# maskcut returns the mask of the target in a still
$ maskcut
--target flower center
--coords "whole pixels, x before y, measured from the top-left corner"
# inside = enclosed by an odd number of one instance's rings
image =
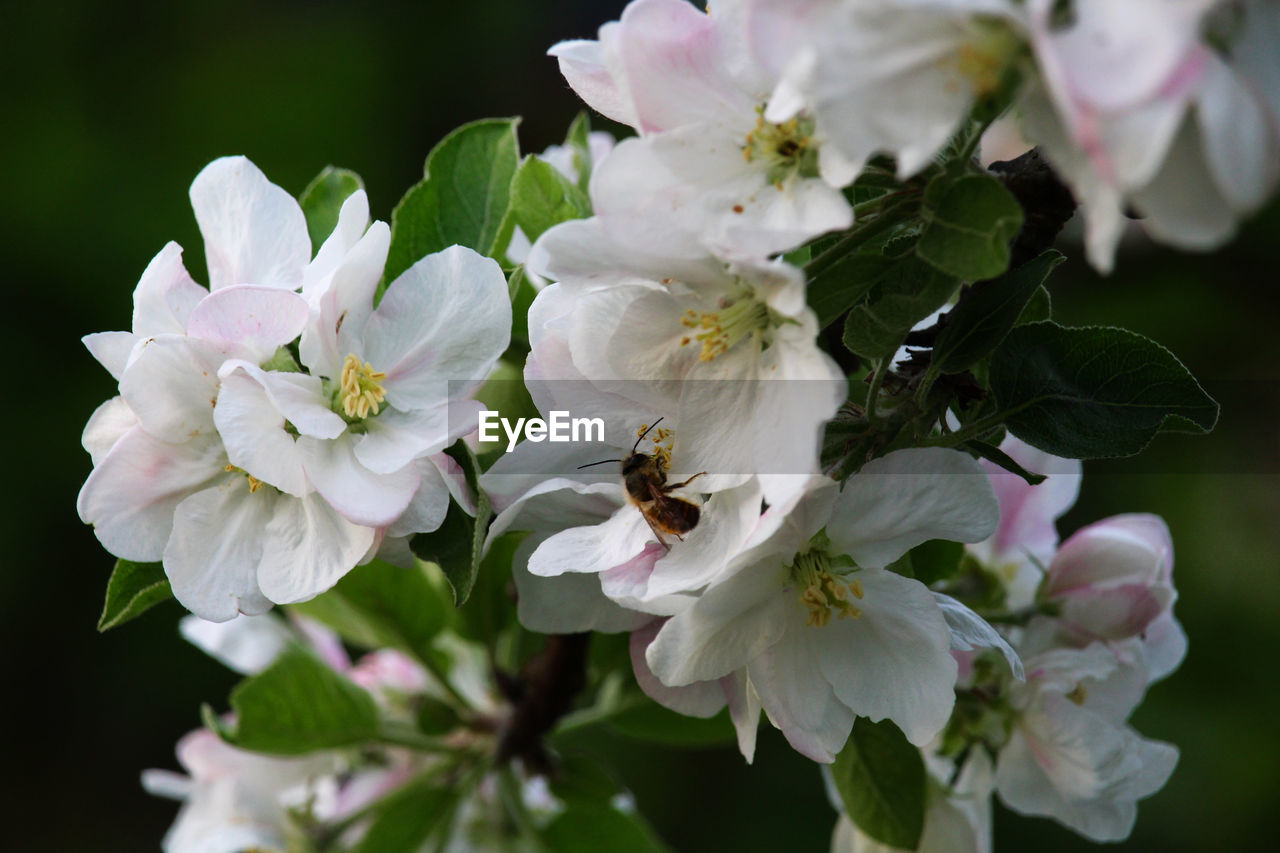
[[[380,383],[387,378],[385,372],[375,371],[370,363],[362,362],[355,354],[348,354],[343,365],[340,382],[340,399],[343,411],[347,416],[361,419],[378,414],[380,406],[385,401],[385,390]]]
[[[812,140],[814,129],[814,119],[802,114],[781,123],[767,122],[764,117],[765,105],[756,107],[757,119],[755,128],[747,134],[742,150],[744,158],[750,163],[758,163],[767,169],[767,181],[780,189],[784,181],[794,174],[804,178],[818,177],[818,151]]]
[[[1019,48],[1019,41],[1003,23],[979,20],[977,24],[978,30],[973,37],[960,46],[957,52],[948,62],[959,77],[969,82],[977,98],[994,94],[999,88],[1009,63]]]
[[[702,344],[700,361],[709,361],[726,352],[745,337],[761,334],[770,327],[770,318],[767,306],[748,291],[738,298],[726,297],[721,299],[717,310],[712,312],[698,312],[691,309],[686,312],[681,321],[684,326],[695,331],[681,339],[681,346],[687,346],[696,340]]]
[[[637,438],[646,438],[654,444],[648,455],[654,456],[658,464],[664,471],[669,469],[674,441],[674,430],[662,427],[651,430],[648,424],[642,424],[637,431]]]
[[[832,561],[824,552],[810,551],[796,556],[794,564],[790,567],[793,579],[802,589],[800,601],[808,611],[807,626],[822,627],[829,623],[833,611],[837,613],[837,618],[859,618],[863,612],[848,599],[862,600],[864,592],[859,579],[847,580],[835,576],[830,570]]]

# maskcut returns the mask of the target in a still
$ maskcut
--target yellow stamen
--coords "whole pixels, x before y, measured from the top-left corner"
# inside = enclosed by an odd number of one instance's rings
[[[376,371],[370,363],[361,361],[355,354],[348,354],[343,365],[340,382],[342,408],[347,417],[363,418],[378,414],[380,406],[385,401],[385,391],[380,383],[386,379],[386,372]]]

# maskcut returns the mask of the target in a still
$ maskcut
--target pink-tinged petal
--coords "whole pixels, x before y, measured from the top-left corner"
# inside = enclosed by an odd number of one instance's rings
[[[250,492],[250,485],[244,476],[225,476],[219,484],[195,493],[181,502],[174,513],[172,533],[164,549],[163,562],[176,599],[191,612],[209,621],[226,622],[241,613],[253,615],[265,612],[272,606],[258,586],[257,575],[267,537],[267,524],[280,500],[293,500],[279,497],[271,488]]]
[[[1047,479],[1033,487],[1021,477],[982,459],[978,464],[987,472],[1000,507],[1000,523],[993,537],[973,549],[987,562],[1019,561],[1028,555],[1046,565],[1053,556],[1058,543],[1058,535],[1055,523],[1075,502],[1079,492],[1082,466],[1079,460],[1070,460],[1050,455],[1010,436],[1001,445],[1000,449],[1029,471],[1045,475]]]
[[[718,713],[726,704],[725,692],[719,681],[703,681],[680,687],[670,687],[662,683],[649,668],[644,654],[664,623],[662,619],[657,619],[631,633],[629,642],[630,656],[637,683],[645,694],[661,705],[683,715],[707,719]]]
[[[323,662],[336,672],[345,673],[351,668],[352,664],[340,637],[337,633],[320,622],[301,616],[295,611],[291,611],[288,616],[293,626],[304,638],[307,644]]]
[[[327,290],[334,274],[350,250],[358,242],[369,226],[369,206],[367,194],[362,188],[348,196],[342,204],[335,228],[322,244],[304,272],[302,294],[312,305]]]
[[[1051,597],[1100,585],[1131,583],[1151,585],[1171,583],[1173,551],[1171,536],[1166,523],[1158,516],[1150,514],[1128,514],[1102,520],[1079,530],[1065,541],[1051,562],[1045,592]]]
[[[122,397],[116,396],[100,405],[91,416],[82,434],[82,445],[89,453],[94,466],[98,465],[124,434],[137,425],[137,419]]]
[[[390,405],[403,410],[439,405],[441,383],[451,380],[479,382],[487,375],[510,341],[511,310],[505,277],[496,262],[462,246],[454,246],[419,260],[392,283],[364,329],[364,358],[388,375],[384,383]]]
[[[405,512],[421,482],[417,468],[411,463],[392,473],[382,474],[372,472],[357,461],[353,436],[345,435],[333,440],[321,440],[305,437],[298,439],[297,445],[301,460],[310,481],[329,504],[348,521],[370,527],[388,527]]]
[[[790,610],[802,608],[783,591],[787,580],[787,569],[776,555],[769,555],[752,562],[746,562],[731,576],[708,588],[692,606],[667,621],[647,651],[648,665],[665,685],[678,686],[720,678],[742,668],[781,640],[788,629]]]
[[[188,319],[198,303],[210,292],[195,282],[186,269],[182,259],[183,248],[174,242],[169,242],[152,260],[144,271],[134,292],[132,330],[136,335],[181,334],[186,331]]]
[[[94,333],[84,336],[81,340],[90,353],[115,379],[119,380],[128,364],[137,337],[129,332],[112,331],[108,332]]]
[[[291,495],[300,496],[310,490],[303,466],[303,456],[296,445],[294,436],[286,429],[286,420],[259,381],[245,371],[236,369],[224,376],[214,411],[215,424],[223,440],[230,463],[252,476]]]
[[[1133,206],[1144,216],[1143,227],[1154,239],[1185,249],[1205,251],[1221,246],[1235,234],[1240,213],[1220,189],[1204,155],[1205,141],[1198,123],[1188,119],[1182,125],[1159,171],[1151,182],[1130,196]]]
[[[347,354],[362,355],[364,348],[362,341],[366,324],[374,309],[373,303],[378,283],[382,277],[390,240],[390,232],[386,223],[375,221],[350,250],[332,275],[330,283],[323,292],[309,298],[313,309],[312,317],[301,337],[299,353],[301,360],[313,374],[338,379]]]
[[[267,613],[256,616],[240,616],[226,622],[211,622],[196,616],[185,616],[179,623],[180,632],[185,639],[231,669],[242,674],[253,674],[266,669],[295,639],[285,622],[275,615]]]
[[[725,695],[730,711],[730,716],[736,731],[739,750],[749,765],[753,762],[756,744],[761,705],[760,699],[749,679],[746,670],[738,670],[720,679],[720,683]]]
[[[1173,594],[1169,588],[1155,587],[1140,583],[1119,585],[1096,589],[1070,591],[1054,596],[1052,600],[1060,606],[1060,620],[1071,632],[1086,639],[1121,640],[1138,635],[1172,604]]]
[[[215,344],[183,336],[167,336],[145,339],[120,381],[121,394],[147,431],[168,441],[180,442],[215,434],[213,412],[219,389],[218,370],[229,355]]]
[[[629,95],[622,90],[606,62],[603,47],[617,36],[617,23],[607,24],[600,31],[600,41],[578,40],[563,41],[553,46],[547,53],[557,58],[561,72],[572,89],[593,109],[605,116],[625,125],[637,127],[639,122]]]
[[[270,600],[280,604],[306,601],[329,589],[357,564],[373,543],[374,531],[371,527],[359,526],[343,518],[316,492],[301,498],[282,498],[277,505],[267,526],[264,550],[257,576],[263,594]]]
[[[175,510],[184,499],[221,473],[225,457],[219,444],[213,440],[172,444],[156,439],[140,427],[134,427],[121,437],[95,467],[80,492],[77,507],[82,521],[94,525],[95,533],[108,551],[118,557],[141,562],[158,561],[163,554],[173,528]]]
[[[278,348],[294,341],[303,330],[309,315],[306,301],[300,295],[276,288],[251,285],[234,285],[211,293],[193,309],[189,318],[187,331],[190,336],[215,342],[237,345],[246,351],[248,361],[265,362]]]
[[[655,541],[649,541],[641,552],[626,562],[598,574],[600,586],[605,595],[621,605],[660,615],[670,615],[680,611],[688,604],[690,598],[680,595],[651,596],[647,593],[656,562],[668,551],[664,546]]]
[[[311,247],[304,215],[296,200],[286,191],[271,183],[259,169],[245,157],[224,157],[213,161],[200,172],[190,188],[191,203],[204,240],[212,290],[236,284],[251,284],[296,289],[302,284],[303,272],[311,258]]]
[[[748,675],[770,720],[779,728],[793,748],[817,762],[830,763],[848,740],[854,720],[854,714],[835,694],[814,663],[818,659],[820,643],[817,632],[803,623],[804,609],[795,602],[787,602],[791,605],[779,618],[787,624],[783,638],[752,660],[747,668]]]
[[[637,129],[642,133],[656,132],[720,116],[746,115],[750,121],[751,112],[758,104],[757,95],[743,91],[730,75],[722,37],[713,18],[684,0],[636,0],[627,6],[622,15],[615,48],[622,63],[627,87],[640,123]]]
[[[1000,512],[987,478],[974,460],[962,452],[937,448],[916,448],[897,451],[866,464],[845,486],[837,500],[828,532],[835,547],[867,568],[883,568],[915,546],[933,538],[976,543],[995,531]]]
[[[862,585],[863,595],[855,604],[862,614],[859,618],[836,618],[823,628],[802,627],[814,635],[820,669],[839,699],[856,714],[877,721],[888,718],[894,721],[913,745],[924,746],[943,729],[952,712],[957,665],[950,653],[950,631],[932,594],[923,584],[883,570],[863,570],[854,576]]]

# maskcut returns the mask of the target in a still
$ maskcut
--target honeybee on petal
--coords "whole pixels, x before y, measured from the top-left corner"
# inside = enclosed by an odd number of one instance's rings
[[[687,485],[708,472],[700,472],[679,483],[667,483],[668,452],[659,446],[654,454],[640,453],[638,449],[641,442],[662,421],[661,417],[651,425],[643,426],[630,454],[622,459],[603,460],[578,467],[583,468],[610,462],[620,462],[624,485],[629,501],[637,507],[660,543],[670,549],[670,545],[664,534],[680,540],[697,525],[700,519],[699,505],[670,493]]]

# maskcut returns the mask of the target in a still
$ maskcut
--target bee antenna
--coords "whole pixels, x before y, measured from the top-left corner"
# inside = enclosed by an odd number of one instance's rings
[[[612,462],[620,462],[624,460],[618,459],[609,459],[578,466],[578,469],[581,469],[601,464],[604,464]]]
[[[645,428],[645,429],[638,437],[633,447],[632,454],[634,454],[638,448],[639,444],[647,434],[663,420],[663,417],[660,417],[652,424]]]

